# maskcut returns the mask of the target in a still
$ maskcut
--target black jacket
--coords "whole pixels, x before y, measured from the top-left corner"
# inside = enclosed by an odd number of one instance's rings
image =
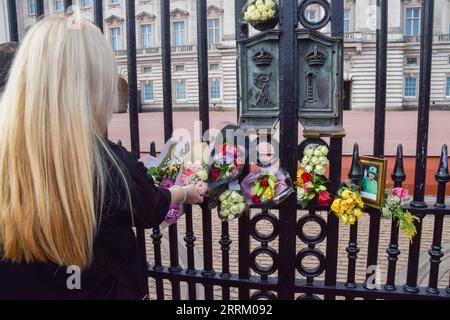
[[[128,279],[134,283],[129,286],[125,285],[98,263],[98,256],[94,255],[94,261],[90,267],[81,273],[81,289],[69,289],[67,283],[73,288],[74,270],[52,264],[33,263],[29,264],[13,264],[7,261],[0,261],[0,299],[140,299],[130,287],[143,289],[146,285],[145,267],[144,262],[139,256],[132,226],[131,213],[126,201],[126,192],[121,179],[111,169],[100,223],[100,227],[94,243],[94,253],[99,249],[113,261],[126,273]],[[122,162],[130,182],[134,224],[147,228],[158,226],[164,219],[170,205],[170,192],[156,187],[152,178],[147,174],[144,165],[132,154],[126,151],[123,147],[110,143],[110,147]]]

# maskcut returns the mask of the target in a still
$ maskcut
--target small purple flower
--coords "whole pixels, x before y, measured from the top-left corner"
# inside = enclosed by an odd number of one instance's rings
[[[181,215],[182,211],[181,210],[182,206],[181,205],[177,205],[175,206],[170,208],[166,215],[165,221],[170,225],[171,225],[177,222],[177,221]]]
[[[162,188],[167,189],[171,188],[174,184],[174,181],[171,179],[163,179],[165,180],[161,181],[160,186]]]

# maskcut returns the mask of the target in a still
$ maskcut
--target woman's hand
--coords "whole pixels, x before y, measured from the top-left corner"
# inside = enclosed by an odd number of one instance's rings
[[[198,186],[190,185],[188,186],[186,186],[182,187],[186,193],[186,198],[185,203],[190,204],[198,204],[203,202],[203,197]]]
[[[184,187],[176,186],[170,188],[170,190],[172,198],[171,205],[174,205],[182,203],[193,204],[203,203],[203,197],[200,188],[197,186],[191,185],[187,185],[189,186],[182,186]]]

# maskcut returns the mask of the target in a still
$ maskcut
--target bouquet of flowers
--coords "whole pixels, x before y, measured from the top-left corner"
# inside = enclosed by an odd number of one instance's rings
[[[217,151],[213,154],[208,183],[209,181],[209,188],[214,189],[222,185],[228,184],[231,182],[236,180],[242,172],[244,165],[244,155],[245,151],[243,147],[229,144],[221,144],[215,150]]]
[[[411,242],[417,232],[416,227],[413,221],[421,221],[418,217],[403,209],[402,205],[408,201],[409,201],[409,193],[407,189],[403,188],[395,188],[393,189],[388,189],[385,191],[386,197],[385,195],[384,206],[382,212],[384,218],[389,219],[393,218],[398,221],[399,227]]]
[[[359,193],[356,189],[351,188],[347,186],[342,186],[338,191],[337,198],[332,202],[331,209],[335,215],[346,224],[353,225],[357,220],[363,216],[364,203]]]
[[[240,217],[247,208],[247,206],[244,201],[244,197],[242,195],[240,190],[228,189],[221,193],[219,197],[220,204],[219,207],[219,218],[223,221],[230,221],[236,218]]]
[[[275,205],[281,202],[291,194],[292,190],[292,183],[288,173],[281,169],[274,166],[266,168],[260,168],[248,174],[241,183],[246,202],[249,205]]]
[[[206,183],[208,179],[208,171],[209,169],[207,165],[203,164],[199,161],[189,162],[191,161],[183,163],[180,173],[179,179],[177,179],[177,183],[179,180],[179,184],[184,186],[187,185],[194,185],[201,186],[205,193]]]
[[[174,157],[175,158],[168,159],[164,162],[163,162],[161,166],[157,167],[152,167],[148,168],[148,174],[151,175],[154,180],[156,185],[160,186],[160,187],[168,189],[174,185],[178,175],[180,171],[181,163],[182,165],[182,160]]]
[[[333,200],[327,190],[326,183],[326,179],[325,175],[328,163],[328,148],[323,145],[316,145],[314,144],[307,147],[304,152],[304,155],[301,162],[301,166],[297,172],[297,178],[295,184],[297,188],[297,199],[302,208],[306,208],[311,201],[317,198],[320,206],[326,206]]]
[[[263,30],[275,27],[278,22],[278,9],[276,4],[274,0],[253,0],[248,2],[247,6],[244,7],[244,20],[247,22],[252,24],[252,26],[259,30]]]

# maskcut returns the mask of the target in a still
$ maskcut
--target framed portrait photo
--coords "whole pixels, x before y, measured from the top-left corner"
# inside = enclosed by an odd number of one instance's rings
[[[365,156],[361,156],[360,159],[362,164],[363,174],[361,185],[361,195],[366,205],[379,209],[383,207],[384,201],[384,193],[386,180],[386,176],[387,160],[380,158]]]

